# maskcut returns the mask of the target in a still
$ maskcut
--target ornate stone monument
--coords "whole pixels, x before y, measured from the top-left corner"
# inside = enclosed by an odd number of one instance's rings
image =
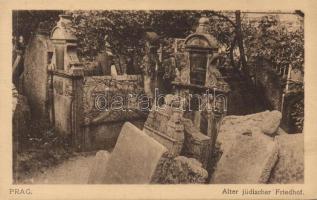
[[[214,144],[216,138],[218,123],[222,117],[226,114],[227,108],[227,94],[229,91],[228,85],[223,80],[221,74],[217,68],[217,60],[219,56],[218,51],[218,45],[217,41],[209,32],[210,28],[209,23],[209,19],[205,17],[201,17],[196,32],[190,35],[186,38],[184,43],[185,49],[182,65],[178,68],[179,72],[173,83],[177,95],[184,97],[187,101],[187,105],[194,115],[190,117],[193,121],[196,127],[201,130],[202,116],[204,116],[207,120],[207,131],[202,131],[212,138]],[[201,108],[202,104],[206,107]]]
[[[77,56],[77,39],[72,32],[71,25],[71,15],[60,15],[60,19],[52,30],[50,38],[54,48],[51,65],[51,69],[53,89],[52,93],[53,99],[54,126],[59,133],[66,135],[70,134],[75,148],[80,149],[82,148],[82,130],[80,126],[82,114],[81,114],[83,75],[83,68]]]

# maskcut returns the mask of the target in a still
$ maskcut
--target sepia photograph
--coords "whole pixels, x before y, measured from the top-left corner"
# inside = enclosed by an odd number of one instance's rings
[[[305,182],[304,171],[304,68],[304,25],[305,13],[300,10],[265,11],[249,10],[26,10],[12,10],[12,180],[13,184],[301,184]],[[302,195],[303,191],[294,189],[273,192]],[[266,191],[245,189],[243,193],[258,194]],[[233,191],[224,189],[225,194]]]

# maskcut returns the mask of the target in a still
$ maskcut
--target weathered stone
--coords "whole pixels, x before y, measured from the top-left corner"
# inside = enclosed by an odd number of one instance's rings
[[[265,135],[261,133],[256,133],[256,132],[249,135],[240,135],[236,136],[235,142],[230,149],[223,154],[218,163],[210,183],[221,184],[249,184],[266,183],[268,180],[272,169],[277,160],[278,152],[277,144],[272,138]]]
[[[273,169],[269,182],[274,184],[279,183],[285,184],[286,183],[296,184],[300,184],[304,183],[304,139],[303,134],[292,134],[288,135],[284,134],[277,137],[276,136],[277,140],[279,152],[279,157],[278,161],[276,165]]]
[[[146,134],[130,123],[126,122],[123,126],[116,145],[110,157],[101,181],[95,183],[114,184],[145,184],[150,182],[161,157],[167,150],[165,147]]]
[[[194,158],[201,162],[204,168],[208,167],[207,166],[209,157],[211,153],[211,138],[203,134],[195,127],[190,119],[182,118],[182,122],[184,125],[184,129],[185,137],[184,146],[182,154],[183,155]]]
[[[140,105],[137,100],[137,96],[141,95],[145,92],[142,87],[142,80],[140,75],[118,75],[115,80],[110,76],[101,76],[85,77],[85,81],[83,85],[83,111],[86,125],[104,123],[108,122],[132,120],[139,119],[144,117],[142,112],[138,112],[140,109]],[[131,99],[130,96],[127,102],[121,101],[121,98],[114,98],[119,96],[122,97],[128,97],[127,94],[132,94]],[[96,109],[96,102],[97,98],[99,103],[106,99],[105,104],[98,104],[99,108],[100,109]],[[121,104],[123,109],[114,109],[120,106]],[[103,97],[98,99],[98,96],[102,95],[105,94]],[[118,102],[117,104],[113,102]]]
[[[220,126],[219,133],[217,139],[221,144],[221,150],[224,151],[228,150],[232,145],[237,135],[241,135],[245,133],[251,133],[253,128],[258,128],[264,133],[268,135],[274,136],[278,130],[281,118],[281,113],[278,111],[267,111],[243,116],[225,116]]]
[[[262,124],[261,127],[262,131],[267,134],[272,135],[276,132],[280,124],[281,118],[282,118],[282,114],[279,111],[275,110],[270,112],[269,116],[263,118]]]
[[[53,51],[52,43],[48,35],[36,34],[30,40],[25,51],[24,67],[23,78],[23,91],[28,99],[31,111],[32,111],[32,118],[34,118],[41,124],[40,120],[48,120],[48,111],[50,106],[52,106],[48,104],[49,99],[48,90],[49,86],[48,65],[50,62],[50,56]]]
[[[202,169],[202,164],[200,162],[193,158],[188,158],[183,156],[179,156],[174,158],[172,157],[166,157],[162,158],[154,176],[152,180],[152,183],[168,184],[178,184],[199,183],[205,183],[208,176],[208,172],[203,168]]]
[[[106,167],[110,156],[109,152],[105,151],[98,151],[96,154],[94,161],[94,165],[93,163],[89,176],[88,181],[89,184],[99,183],[102,182],[103,174],[105,174]]]
[[[162,144],[168,149],[170,154],[172,154],[176,156],[180,154],[183,147],[184,139],[184,128],[182,122],[181,124],[182,113],[178,111],[174,110],[169,106],[165,104],[165,109],[155,110],[151,111],[145,124],[143,130],[147,134]]]

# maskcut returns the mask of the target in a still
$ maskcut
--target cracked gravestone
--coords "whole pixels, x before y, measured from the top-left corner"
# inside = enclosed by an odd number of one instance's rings
[[[123,126],[118,139],[115,147],[109,158],[104,171],[103,172],[101,180],[96,181],[95,183],[106,184],[145,184],[150,183],[153,175],[160,160],[163,155],[167,150],[165,147],[129,122],[126,122]]]
[[[223,154],[218,163],[215,171],[210,182],[214,184],[249,184],[266,183],[268,180],[272,169],[277,160],[278,152],[277,144],[271,137],[267,136],[262,133],[258,133],[259,130],[253,132],[252,135],[237,135],[235,141],[230,149]]]

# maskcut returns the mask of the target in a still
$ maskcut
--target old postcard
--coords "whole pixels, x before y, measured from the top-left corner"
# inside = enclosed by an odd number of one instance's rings
[[[1,6],[1,118],[1,199],[317,199],[317,175],[315,171],[317,162],[316,109],[316,75],[316,18],[317,4],[312,1],[185,1],[115,1],[26,1],[3,2]]]

